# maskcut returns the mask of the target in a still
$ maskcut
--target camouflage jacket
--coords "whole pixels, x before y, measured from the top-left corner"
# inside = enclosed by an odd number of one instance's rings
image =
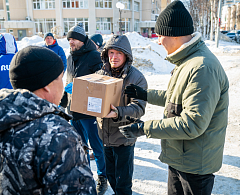
[[[81,138],[67,121],[70,117],[62,111],[54,104],[40,98],[27,90],[22,90],[2,89],[0,92],[0,179],[0,194],[8,195],[22,194],[26,195],[45,194],[96,194],[95,184],[82,144]]]

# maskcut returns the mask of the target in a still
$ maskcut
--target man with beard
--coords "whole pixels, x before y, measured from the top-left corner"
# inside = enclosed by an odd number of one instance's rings
[[[97,166],[98,180],[97,187],[97,191],[98,195],[104,194],[108,187],[107,183],[105,167],[105,163],[103,151],[103,147],[102,142],[98,135],[97,125],[95,117],[83,114],[70,111],[73,78],[74,78],[94,73],[100,69],[101,69],[102,65],[100,54],[96,49],[95,45],[88,37],[85,33],[82,23],[81,23],[71,28],[67,34],[67,38],[69,42],[71,51],[69,56],[67,60],[67,75],[65,91],[61,104],[63,107],[67,107],[68,113],[73,116],[73,120],[71,120],[71,124],[75,127],[80,135],[81,135],[84,142],[87,146],[88,138],[94,155]],[[88,156],[89,159],[89,153]]]

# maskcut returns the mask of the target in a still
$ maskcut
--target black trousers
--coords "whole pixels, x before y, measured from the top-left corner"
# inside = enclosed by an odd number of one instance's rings
[[[131,195],[132,193],[132,181],[134,162],[134,148],[135,144],[132,146],[124,146],[122,145],[118,147],[104,147],[104,152],[106,167],[106,172],[107,178],[115,194],[116,195]]]
[[[192,174],[179,171],[169,166],[168,175],[168,195],[211,195],[212,189],[213,189],[214,179],[215,176],[212,174],[200,175],[196,174]]]

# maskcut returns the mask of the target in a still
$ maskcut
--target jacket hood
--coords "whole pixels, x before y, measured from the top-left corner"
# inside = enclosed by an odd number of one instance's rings
[[[67,120],[71,119],[71,115],[68,115],[54,104],[51,103],[37,96],[29,91],[25,89],[19,89],[15,90],[11,89],[3,89],[1,90],[0,91],[0,133],[11,128],[42,117],[46,115],[47,114],[54,114],[59,115]]]
[[[12,35],[8,33],[1,33],[0,36],[0,55],[13,54],[17,53],[18,49],[17,51],[17,45],[15,40],[13,36],[14,35]]]
[[[166,57],[166,61],[167,60],[172,63],[176,65],[179,65],[187,58],[192,54],[198,50],[200,46],[201,46],[205,43],[201,40],[201,34],[197,32],[195,33],[193,33],[192,36],[193,38],[188,42],[184,44],[174,52]]]
[[[102,62],[103,60],[104,64],[108,62],[108,50],[110,49],[114,49],[123,52],[127,57],[127,61],[130,63],[132,63],[133,60],[131,47],[130,43],[128,39],[125,35],[119,36],[121,35],[114,35],[106,44],[103,49],[102,53],[101,54]]]

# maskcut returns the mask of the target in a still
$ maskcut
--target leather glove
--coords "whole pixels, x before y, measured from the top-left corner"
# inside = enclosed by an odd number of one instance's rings
[[[127,94],[127,97],[139,99],[146,101],[147,101],[147,91],[140,87],[136,85],[132,84],[131,84],[127,86],[124,93]]]
[[[67,93],[72,94],[72,92],[73,82],[70,83],[64,88]]]
[[[129,118],[131,117],[127,116],[126,119],[133,123],[128,125],[122,126],[119,127],[120,132],[127,138],[135,138],[139,137],[143,135],[145,135],[144,130],[143,132],[144,122],[139,119]]]

